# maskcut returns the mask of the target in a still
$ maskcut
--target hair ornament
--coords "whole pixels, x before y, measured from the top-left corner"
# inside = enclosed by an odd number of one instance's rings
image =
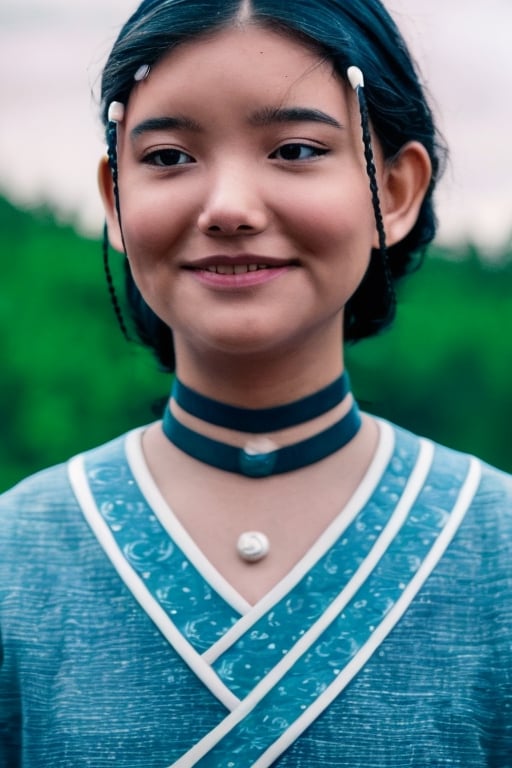
[[[360,88],[364,88],[364,77],[362,71],[359,67],[355,66],[350,66],[347,70],[347,76],[350,84],[354,91],[356,91]]]
[[[117,101],[113,101],[110,105],[108,111],[108,122],[119,123],[123,121],[125,113],[125,107],[122,103]]]
[[[140,82],[144,80],[149,76],[151,68],[150,65],[142,64],[136,71],[134,75],[134,79],[136,82]]]

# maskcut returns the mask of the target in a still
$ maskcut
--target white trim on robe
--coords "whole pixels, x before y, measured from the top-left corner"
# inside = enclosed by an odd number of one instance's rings
[[[252,607],[222,576],[199,549],[160,494],[145,463],[141,445],[142,430],[135,430],[123,440],[71,460],[69,477],[86,520],[124,583],[173,649],[229,712],[214,728],[171,765],[175,768],[222,768],[268,768],[343,691],[374,654],[404,614],[444,554],[459,527],[479,485],[481,463],[394,428],[379,419],[380,439],[374,459],[357,491],[308,552],[271,591]]]

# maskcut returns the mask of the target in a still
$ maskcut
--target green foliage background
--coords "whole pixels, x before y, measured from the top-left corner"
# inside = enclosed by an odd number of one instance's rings
[[[48,211],[22,212],[0,197],[0,223],[3,239],[0,291],[0,492],[26,475],[155,418],[154,404],[168,393],[170,378],[159,372],[151,354],[136,345],[126,345],[117,327],[103,281],[100,243],[80,237],[71,226],[60,225]],[[365,409],[459,449],[469,451],[508,471],[512,471],[511,423],[512,339],[512,253],[505,254],[494,267],[486,264],[470,246],[455,254],[432,249],[419,274],[407,280],[400,290],[398,319],[392,331],[348,349],[347,361],[356,395]]]

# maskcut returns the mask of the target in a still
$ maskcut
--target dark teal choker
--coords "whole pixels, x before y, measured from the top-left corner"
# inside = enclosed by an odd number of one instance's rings
[[[222,470],[255,478],[290,472],[318,462],[342,448],[354,438],[361,426],[361,417],[355,400],[349,411],[337,422],[314,436],[284,447],[261,452],[249,445],[244,449],[209,438],[185,426],[173,415],[168,405],[164,411],[162,429],[167,438],[178,448],[190,456],[204,463]],[[179,382],[173,386],[172,395],[183,409],[209,423],[252,433],[271,432],[308,421],[326,412],[339,403],[349,391],[348,375],[344,374],[340,379],[319,392],[290,404],[262,410],[239,408],[211,400],[187,388]]]
[[[233,406],[206,397],[191,389],[175,378],[171,393],[172,398],[185,411],[211,424],[248,433],[259,434],[271,432],[302,424],[327,412],[339,404],[350,391],[350,384],[348,375],[345,371],[340,377],[323,389],[311,395],[284,405],[263,409],[252,409]]]

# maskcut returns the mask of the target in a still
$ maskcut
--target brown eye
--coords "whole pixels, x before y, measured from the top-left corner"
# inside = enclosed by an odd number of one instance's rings
[[[307,144],[295,143],[288,143],[278,148],[271,156],[273,158],[289,161],[307,160],[319,156],[326,154],[329,150]]]
[[[195,161],[191,156],[181,150],[171,148],[154,151],[144,157],[144,162],[148,164],[160,167],[168,167],[187,164],[190,163],[194,163]]]

